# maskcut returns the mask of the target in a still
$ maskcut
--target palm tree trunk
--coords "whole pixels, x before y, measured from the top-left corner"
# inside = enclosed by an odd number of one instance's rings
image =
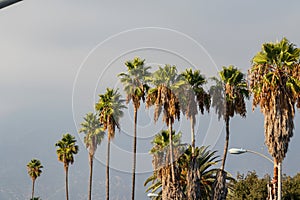
[[[229,143],[229,123],[230,119],[229,116],[226,116],[226,120],[225,118],[226,124],[226,135],[224,149],[223,157],[222,161],[221,170],[224,170],[225,168],[225,163],[227,155]]]
[[[92,199],[91,195],[92,197],[91,193],[92,195],[92,184],[93,168],[93,154],[89,153],[90,170],[89,183],[88,196],[88,200],[91,200]]]
[[[221,167],[217,174],[216,179],[214,184],[214,188],[212,191],[212,200],[222,200],[226,199],[227,194],[226,183],[226,177],[227,175],[225,171],[224,171],[228,148],[229,142],[229,123],[230,119],[227,113],[225,117],[226,127],[226,136],[225,141],[224,150]]]
[[[110,139],[108,135],[107,153],[106,168],[106,200],[109,200],[109,168],[110,152]]]
[[[197,161],[196,157],[192,156],[189,161],[189,166],[187,170],[186,181],[187,179],[187,199],[201,199],[201,193],[200,186],[201,188],[200,182],[201,177],[199,169],[200,168],[198,160]]]
[[[277,198],[278,192],[278,184],[279,186],[278,181],[278,161],[275,157],[274,159],[274,167],[273,174],[274,172],[273,177],[273,194],[275,199],[277,200],[278,196]]]
[[[174,165],[173,160],[174,162],[173,155],[173,151],[172,136],[172,121],[170,117],[169,119],[169,135],[170,151],[170,161],[171,171],[172,183],[175,184],[175,174]]]
[[[34,197],[34,189],[35,183],[35,179],[32,179],[32,200]]]
[[[282,190],[281,185],[282,187],[281,182],[282,168],[281,169],[282,163],[279,162],[278,165],[278,191],[277,195],[278,193],[277,197],[278,195],[278,200],[281,200],[281,195],[282,197],[281,190]]]
[[[194,157],[195,147],[195,140],[194,125],[194,116],[192,116],[190,120],[191,124],[191,138],[192,152],[192,157]]]
[[[137,141],[137,137],[136,139],[137,135],[137,108],[135,105],[134,110],[134,133],[133,150],[133,160],[132,177],[132,200],[134,200],[135,194],[135,179],[136,163],[136,157]]]
[[[66,200],[69,200],[68,183],[68,167],[66,164],[64,168],[65,168],[65,182],[66,196]]]

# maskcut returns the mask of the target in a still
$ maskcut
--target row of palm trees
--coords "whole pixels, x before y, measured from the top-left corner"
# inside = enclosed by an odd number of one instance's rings
[[[74,155],[78,153],[79,152],[79,148],[77,144],[76,145],[76,141],[75,137],[68,133],[67,133],[62,136],[62,139],[58,141],[55,145],[57,147],[56,151],[58,159],[58,160],[64,164],[65,178],[65,183],[66,199],[69,200],[68,176],[69,172],[69,166],[74,163]],[[39,159],[32,159],[27,165],[27,169],[28,173],[32,180],[32,191],[31,200],[37,200],[40,198],[38,197],[34,197],[34,192],[35,182],[37,178],[41,175],[43,166],[42,165]]]
[[[89,151],[89,157],[90,169],[88,198],[92,200],[92,185],[93,159],[98,146],[102,141],[106,132],[107,138],[106,185],[106,199],[109,200],[109,180],[110,142],[114,137],[116,128],[120,130],[120,120],[123,115],[123,111],[128,103],[132,102],[134,109],[134,123],[132,181],[132,199],[135,199],[135,181],[138,111],[143,100],[147,108],[154,106],[154,122],[158,120],[161,115],[168,128],[164,136],[168,136],[167,151],[163,153],[164,165],[157,170],[155,161],[153,165],[155,172],[154,176],[159,179],[157,183],[161,184],[162,199],[180,199],[184,196],[189,199],[202,198],[199,180],[202,180],[199,171],[203,164],[200,159],[204,152],[199,153],[199,149],[195,144],[195,132],[194,128],[198,109],[203,115],[205,110],[209,112],[210,106],[214,107],[219,119],[223,118],[226,126],[226,133],[222,163],[211,188],[211,199],[226,199],[227,189],[226,183],[227,175],[225,171],[225,165],[229,142],[230,130],[230,119],[236,114],[246,118],[246,107],[245,100],[253,94],[253,107],[259,105],[265,117],[265,132],[266,144],[274,160],[274,179],[276,180],[277,163],[282,163],[288,148],[288,144],[294,128],[293,120],[295,112],[295,104],[300,109],[300,69],[299,65],[300,51],[284,37],[280,42],[263,44],[262,49],[254,56],[250,70],[248,71],[249,79],[247,80],[246,75],[234,66],[224,67],[219,73],[219,77],[211,78],[215,83],[207,92],[204,87],[208,80],[197,70],[188,69],[178,74],[176,66],[167,65],[160,67],[153,73],[148,72],[152,68],[145,65],[145,60],[138,58],[125,62],[128,71],[118,74],[127,97],[123,100],[118,89],[107,88],[105,93],[99,95],[99,100],[95,106],[96,113],[88,113],[81,124],[82,128],[78,131],[85,134],[84,141]],[[74,162],[73,154],[78,152],[75,138],[68,133],[56,144],[58,159],[63,162],[66,173],[66,196],[68,200],[68,166]],[[190,150],[179,151],[179,145],[174,141],[173,126],[175,119],[180,120],[181,113],[189,119],[191,124],[191,143]],[[179,179],[182,174],[186,174],[187,179]],[[178,152],[186,158],[183,163],[182,156],[178,156]],[[154,146],[158,144],[153,142]],[[153,156],[154,160],[158,158]]]

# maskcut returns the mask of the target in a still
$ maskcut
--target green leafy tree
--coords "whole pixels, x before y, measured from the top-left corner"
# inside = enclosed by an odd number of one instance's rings
[[[89,180],[88,199],[91,200],[92,198],[92,192],[93,162],[95,153],[97,149],[97,146],[100,145],[104,137],[105,132],[104,132],[102,127],[96,114],[90,113],[88,113],[84,118],[84,122],[81,123],[81,128],[78,133],[83,133],[85,134],[84,138],[84,142],[86,146],[86,147],[89,151],[89,161],[90,173]]]
[[[267,199],[268,195],[268,190],[267,185],[270,184],[270,177],[268,174],[261,178],[260,179],[255,171],[249,171],[246,175],[238,173],[235,181],[233,180],[230,181],[232,186],[231,190],[229,190],[228,198],[226,199],[233,200],[239,200],[260,199]],[[284,175],[283,174],[282,181],[282,200],[300,200],[300,172],[293,177]]]
[[[288,176],[284,175],[282,179],[282,199],[285,200],[300,200],[300,172],[293,177]]]
[[[69,165],[74,163],[74,155],[78,153],[79,149],[78,145],[76,145],[76,138],[68,133],[67,133],[63,135],[62,139],[58,141],[55,145],[57,147],[56,151],[58,158],[58,160],[62,162],[64,164],[65,176],[65,182],[66,196],[66,200],[69,200],[68,183],[68,177]]]
[[[140,106],[140,102],[141,100],[145,101],[145,97],[147,92],[149,88],[148,83],[150,77],[150,73],[148,70],[152,67],[146,67],[144,62],[146,61],[141,59],[137,57],[138,58],[135,58],[131,61],[127,61],[125,64],[127,68],[127,73],[121,73],[119,74],[120,80],[124,87],[124,91],[126,92],[127,96],[126,102],[127,104],[131,101],[132,101],[134,108],[134,130],[133,153],[133,157],[132,180],[132,200],[134,200],[135,194],[135,180],[136,162],[136,158],[137,136],[137,122],[138,110]]]
[[[268,195],[267,183],[268,185],[271,176],[267,175],[263,178],[259,178],[256,172],[254,171],[249,171],[246,176],[243,174],[239,174],[239,172],[235,181],[231,181],[233,186],[231,191],[228,196],[228,200],[240,200],[259,199],[267,199]]]
[[[100,94],[98,103],[95,106],[97,111],[99,115],[99,120],[103,125],[104,130],[107,130],[107,138],[108,142],[107,147],[106,173],[106,199],[109,200],[109,172],[110,150],[110,145],[111,139],[113,139],[115,135],[115,130],[116,126],[120,131],[120,122],[119,124],[120,119],[123,115],[123,111],[122,110],[127,107],[124,105],[124,101],[121,97],[120,93],[116,90],[108,88],[107,88],[105,94]]]
[[[223,116],[226,126],[226,135],[223,155],[221,167],[216,180],[216,185],[213,194],[213,199],[217,200],[226,199],[226,189],[225,185],[226,173],[224,173],[226,159],[227,155],[229,140],[230,130],[229,126],[230,118],[237,114],[241,115],[242,117],[246,117],[246,109],[245,98],[249,98],[249,92],[247,87],[247,83],[242,72],[235,67],[231,65],[228,67],[223,67],[223,70],[219,72],[220,79],[216,78],[212,79],[217,83],[210,88],[210,93],[212,97],[212,105],[218,115],[219,119]]]
[[[253,107],[257,107],[259,105],[264,117],[264,128],[265,142],[271,155],[274,159],[274,179],[277,183],[277,165],[281,164],[287,153],[290,139],[293,135],[294,126],[295,104],[300,109],[300,67],[299,63],[300,53],[300,49],[296,48],[294,44],[289,42],[285,37],[280,42],[272,43],[266,43],[262,45],[262,49],[256,54],[252,60],[252,66],[249,71],[250,87],[253,94]]]
[[[32,180],[32,197],[30,198],[34,198],[34,194],[35,182],[38,176],[39,177],[41,175],[43,166],[42,166],[40,161],[37,159],[32,159],[27,165],[27,169],[28,173]]]

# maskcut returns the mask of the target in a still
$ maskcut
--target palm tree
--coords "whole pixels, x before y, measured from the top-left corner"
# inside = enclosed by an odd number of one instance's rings
[[[145,181],[144,186],[151,184],[147,189],[146,192],[150,192],[160,195],[152,198],[155,200],[165,199],[164,193],[165,182],[163,175],[164,170],[163,166],[165,161],[165,157],[169,155],[169,151],[165,149],[169,146],[169,131],[162,131],[155,136],[152,142],[153,146],[149,153],[153,156],[152,164],[153,162],[154,171],[152,175]],[[199,148],[197,146],[195,149],[194,156],[197,161],[197,169],[196,173],[202,178],[197,180],[197,188],[192,188],[196,190],[200,190],[201,197],[199,198],[206,200],[210,199],[210,194],[213,189],[213,185],[218,168],[213,168],[219,161],[216,155],[216,151],[212,151],[208,150],[208,147],[203,146]],[[178,153],[180,157],[177,161],[177,165],[180,172],[180,176],[176,178],[178,178],[181,186],[185,194],[189,193],[188,192],[188,181],[190,180],[189,176],[188,171],[190,167],[190,162],[192,155],[192,147],[185,148],[185,145],[180,144],[181,133],[176,134],[173,132],[172,134],[173,144]]]
[[[263,44],[261,51],[256,54],[252,60],[252,66],[249,71],[250,87],[253,94],[253,107],[260,106],[261,110],[264,115],[264,126],[265,142],[268,148],[268,150],[274,159],[274,177],[276,183],[277,181],[277,165],[280,165],[285,157],[288,150],[288,146],[290,139],[293,135],[294,123],[295,105],[300,109],[300,67],[299,63],[300,53],[300,49],[296,48],[294,44],[289,42],[285,37],[280,42]]]
[[[224,172],[225,167],[225,163],[227,155],[229,140],[229,124],[230,118],[234,116],[234,114],[238,114],[243,117],[246,117],[246,109],[245,98],[249,98],[249,92],[247,87],[247,83],[244,77],[245,75],[231,64],[229,67],[223,67],[223,70],[219,72],[220,80],[216,78],[212,79],[217,83],[209,89],[212,96],[212,106],[215,107],[215,110],[218,115],[219,119],[222,115],[226,125],[226,135],[223,155],[221,167],[217,177],[216,184],[214,192],[213,199],[222,199],[226,198],[226,190],[225,183],[226,175]]]
[[[152,67],[145,67],[144,62],[146,60],[141,60],[141,59],[137,57],[132,61],[127,61],[125,64],[127,68],[127,73],[121,73],[118,75],[120,78],[121,83],[124,85],[124,91],[126,92],[127,96],[126,102],[127,104],[132,100],[134,108],[134,130],[133,153],[133,157],[132,180],[132,200],[134,200],[135,192],[135,181],[136,161],[136,157],[137,135],[137,116],[138,110],[140,106],[140,100],[145,100],[145,96],[147,91],[149,87],[147,84],[148,81],[150,76],[150,72],[147,71]]]
[[[93,165],[93,163],[94,155],[97,149],[97,146],[100,145],[104,137],[104,132],[98,119],[96,114],[90,113],[88,113],[84,118],[84,122],[81,123],[82,128],[79,131],[79,133],[85,133],[84,142],[86,146],[89,150],[89,161],[90,169],[89,184],[88,195],[88,199],[91,200],[92,188]]]
[[[146,102],[146,107],[155,106],[154,117],[154,121],[157,121],[161,113],[163,108],[163,120],[167,125],[170,133],[172,130],[172,125],[175,119],[180,119],[180,114],[179,99],[177,93],[182,87],[185,83],[185,81],[179,79],[177,72],[176,66],[165,65],[164,69],[160,66],[158,70],[153,73],[152,77],[151,82],[154,87],[148,91],[148,94]],[[169,149],[170,151],[170,159],[172,183],[175,184],[175,176],[173,152],[172,142],[169,143],[170,147]],[[172,141],[171,133],[169,140]]]
[[[119,121],[120,119],[123,115],[123,111],[122,110],[127,107],[124,105],[124,101],[121,97],[120,93],[116,90],[108,88],[107,88],[105,94],[100,94],[99,96],[99,100],[95,107],[99,115],[99,120],[103,125],[104,130],[107,130],[107,138],[108,142],[107,147],[107,151],[106,172],[106,199],[109,200],[109,171],[110,149],[110,143],[111,139],[113,139],[115,135],[115,127],[117,127],[120,131],[120,125]]]
[[[203,85],[207,82],[205,78],[200,72],[199,70],[195,70],[194,73],[192,69],[185,69],[187,70],[180,74],[185,78],[190,87],[186,90],[184,90],[188,93],[185,95],[187,98],[187,103],[185,103],[181,104],[181,108],[185,114],[188,119],[190,119],[191,123],[191,139],[192,153],[194,153],[195,145],[195,138],[194,127],[196,122],[196,118],[195,117],[198,113],[197,106],[197,102],[202,115],[204,113],[204,109],[206,109],[209,113],[210,103],[210,95],[204,90]]]
[[[213,186],[218,169],[213,167],[217,165],[219,161],[218,156],[215,155],[217,151],[213,151],[209,150],[207,146],[196,147],[194,151],[194,155],[193,155],[191,146],[189,146],[179,160],[182,171],[183,176],[185,179],[186,191],[188,199],[196,199],[196,197],[199,199],[208,200],[210,199],[210,196],[213,189]],[[195,167],[194,174],[189,172],[190,168],[191,168],[190,164],[191,157],[194,157],[197,161],[192,163],[196,166]],[[201,179],[197,179],[197,184],[190,184],[189,181],[195,179],[189,176],[196,176],[197,173],[199,178]],[[202,194],[199,196],[191,196],[197,194]],[[195,187],[189,187],[189,185],[193,185]],[[196,192],[190,191],[191,190],[196,190]]]
[[[38,176],[39,177],[41,175],[43,166],[42,166],[40,161],[37,159],[32,159],[27,165],[27,169],[28,173],[32,180],[32,197],[31,197],[33,200],[34,196],[34,192],[35,182]]]
[[[68,174],[69,164],[73,164],[74,160],[74,154],[77,154],[79,150],[78,144],[77,146],[75,137],[71,135],[68,133],[67,133],[63,135],[62,139],[58,141],[55,145],[57,147],[56,151],[58,158],[58,160],[62,162],[64,164],[65,176],[65,180],[66,196],[66,200],[69,200],[68,185]]]
[[[151,180],[153,184],[147,189],[147,193],[150,189],[153,193],[160,189],[159,193],[162,199],[172,199],[174,198],[173,194],[169,191],[170,183],[171,182],[169,174],[170,174],[170,168],[167,163],[171,155],[169,150],[170,144],[170,134],[171,136],[173,145],[173,153],[175,157],[179,158],[184,151],[184,146],[180,142],[181,136],[180,132],[175,135],[175,131],[172,131],[172,135],[168,130],[162,130],[160,133],[156,134],[152,142],[153,146],[149,153],[153,156],[152,162],[154,170],[153,177],[151,177],[146,181],[144,185],[147,185]],[[177,179],[181,178],[180,177],[180,173],[176,173]],[[176,170],[181,171],[177,167],[176,165]],[[180,198],[183,199],[183,197]],[[161,198],[156,198],[159,199]]]
[[[181,75],[188,84],[189,86],[184,92],[184,98],[180,98],[184,100],[181,104],[181,108],[183,112],[190,121],[191,125],[191,152],[194,156],[195,146],[195,133],[194,128],[196,120],[196,115],[198,114],[197,103],[202,115],[205,109],[209,112],[210,102],[210,95],[204,90],[203,86],[206,82],[205,77],[201,74],[199,70],[194,70],[194,73],[192,69],[186,69]],[[188,165],[187,172],[189,180],[187,180],[187,199],[200,199],[201,197],[199,183],[200,177],[198,177],[199,173],[197,173],[199,163],[195,162],[199,161],[192,156],[190,156],[190,164]]]

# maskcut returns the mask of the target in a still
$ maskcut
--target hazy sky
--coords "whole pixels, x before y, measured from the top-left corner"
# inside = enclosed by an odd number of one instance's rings
[[[176,1],[112,1],[108,2],[90,1],[26,0],[0,11],[0,53],[1,57],[0,100],[0,199],[22,199],[30,197],[31,181],[26,171],[26,164],[33,158],[39,158],[44,166],[43,174],[37,181],[36,194],[44,200],[64,199],[64,190],[63,165],[57,161],[54,144],[60,139],[63,133],[69,132],[75,135],[80,146],[80,151],[70,169],[70,190],[72,199],[86,199],[88,170],[87,153],[77,133],[78,126],[84,114],[92,110],[99,93],[104,93],[106,87],[122,87],[115,76],[125,69],[124,62],[137,56],[144,58],[147,64],[155,67],[167,63],[176,65],[180,71],[187,67],[200,69],[207,77],[215,76],[221,67],[233,64],[246,73],[250,66],[250,60],[261,48],[262,43],[279,40],[284,36],[297,45],[300,45],[299,10],[300,2],[295,0],[284,3],[280,1],[192,1],[188,2]],[[132,106],[128,107],[122,120],[122,132],[117,134],[112,146],[111,165],[112,199],[130,199],[131,176]],[[231,130],[230,147],[242,147],[257,151],[268,155],[264,142],[263,129],[263,117],[258,107],[253,114],[251,107],[251,101],[247,101],[248,111],[246,120],[237,116],[231,122]],[[152,136],[166,126],[159,122],[153,127],[152,110],[145,110],[143,105],[140,112],[138,150],[137,199],[146,199],[144,181],[151,173],[151,157],[147,154],[150,148]],[[209,115],[197,117],[197,144],[210,145],[222,155],[224,138],[223,123],[217,121],[213,111]],[[227,170],[235,176],[238,171],[245,173],[250,170],[256,170],[259,175],[272,172],[272,164],[256,155],[246,154],[238,156],[229,155],[226,166]],[[294,136],[290,142],[289,151],[283,163],[283,173],[294,176],[299,170],[300,159],[298,154],[300,150],[299,121],[299,111],[296,112]],[[96,199],[103,199],[105,195],[105,168],[106,142],[104,141],[96,154],[95,175],[94,191]],[[183,142],[189,142],[189,123],[185,120],[175,124],[175,129],[184,132]]]

